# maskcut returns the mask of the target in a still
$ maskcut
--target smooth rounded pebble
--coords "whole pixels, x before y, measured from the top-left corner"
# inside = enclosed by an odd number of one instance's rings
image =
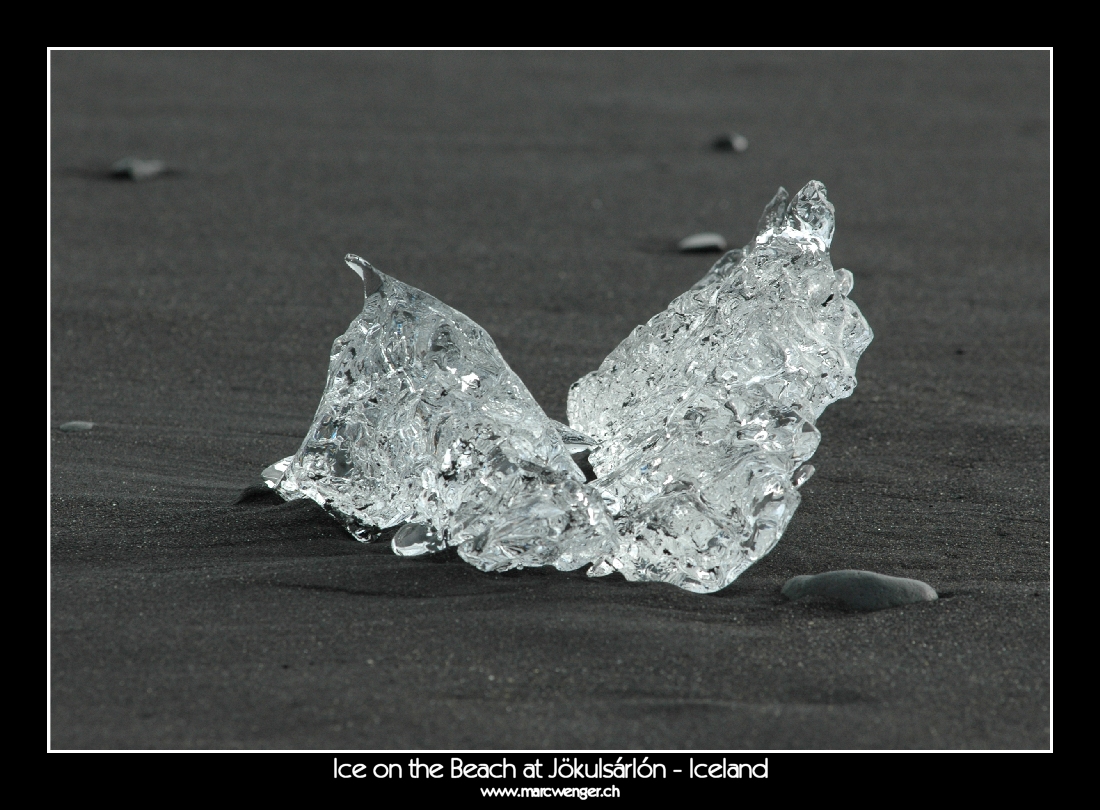
[[[868,571],[852,570],[841,570],[812,575],[796,576],[787,581],[782,589],[782,594],[793,601],[808,596],[818,596],[839,600],[849,607],[859,610],[871,611],[920,602],[937,600],[938,593],[928,584],[918,580],[888,576]]]
[[[678,249],[683,252],[694,252],[725,251],[727,247],[727,241],[719,234],[711,232],[692,234],[678,242]]]
[[[723,151],[732,151],[738,153],[744,153],[748,148],[749,144],[748,140],[744,135],[735,132],[722,135],[715,139],[713,146],[716,150]]]
[[[113,164],[111,171],[113,176],[138,181],[150,179],[166,172],[167,166],[164,161],[126,157]]]
[[[67,432],[74,432],[89,431],[93,429],[94,423],[83,421],[70,421],[60,425],[60,430]]]

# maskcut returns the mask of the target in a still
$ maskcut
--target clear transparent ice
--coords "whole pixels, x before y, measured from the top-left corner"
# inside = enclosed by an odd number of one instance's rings
[[[766,209],[754,240],[742,250],[729,251],[698,284],[629,335],[595,370],[571,386],[568,404],[569,425],[592,436],[601,445],[588,457],[597,478],[593,481],[617,523],[619,549],[595,562],[593,576],[619,571],[629,580],[668,582],[698,593],[722,589],[776,545],[801,500],[798,490],[813,470],[801,467],[814,453],[821,438],[814,423],[828,404],[851,394],[856,385],[855,366],[873,334],[849,294],[853,275],[833,268],[828,253],[834,231],[834,211],[820,182],[809,183],[792,201],[782,188]]]
[[[456,546],[461,557],[486,572],[549,564],[568,571],[591,563],[592,577],[619,571],[629,580],[667,582],[700,594],[723,588],[776,545],[795,512],[820,436],[814,423],[828,404],[853,393],[856,363],[873,334],[849,295],[853,274],[833,268],[829,256],[835,214],[821,182],[812,181],[791,200],[782,188],[765,210],[752,243],[724,255],[703,279],[626,338],[597,369],[572,385],[568,398],[568,427],[548,418],[481,327],[443,302],[379,272],[355,255],[345,260],[364,280],[364,309],[333,346],[327,385],[309,432],[297,454],[264,470],[264,480],[286,499],[307,497],[322,505],[362,541],[398,527],[391,541],[395,553],[414,556]]]
[[[502,357],[488,333],[469,318],[431,296],[380,273],[362,259],[350,254],[345,260],[364,280],[364,309],[332,347],[327,385],[309,432],[296,455],[264,473],[284,498],[310,497],[336,517],[360,540],[374,540],[384,529],[402,526],[392,541],[395,553],[413,556],[455,545],[464,560],[485,571],[547,565],[576,570],[616,546],[615,528],[596,492],[585,486],[585,476],[571,456],[580,436],[549,419]]]

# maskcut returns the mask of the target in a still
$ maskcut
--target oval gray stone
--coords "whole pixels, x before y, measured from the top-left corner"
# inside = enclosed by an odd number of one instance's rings
[[[712,145],[716,149],[720,151],[732,151],[738,153],[744,153],[748,148],[748,139],[740,133],[733,132],[724,134],[716,138]]]
[[[93,429],[94,423],[83,421],[70,421],[60,425],[60,430],[67,432],[76,432],[89,431]]]
[[[719,234],[711,232],[704,232],[691,235],[683,239],[678,243],[678,247],[681,252],[694,252],[725,251],[727,247],[727,241]]]
[[[132,157],[126,157],[113,164],[111,170],[112,176],[138,181],[147,180],[162,174],[166,173],[168,167],[164,161],[152,159],[143,159]]]
[[[937,600],[938,593],[928,584],[918,580],[889,576],[868,571],[855,570],[828,571],[822,574],[796,576],[787,581],[782,589],[782,594],[793,601],[808,596],[819,596],[837,600],[854,609],[868,611],[877,610],[920,602]]]

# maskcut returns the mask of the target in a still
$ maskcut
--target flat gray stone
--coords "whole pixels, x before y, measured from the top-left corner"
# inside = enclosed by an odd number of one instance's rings
[[[678,247],[681,252],[718,252],[727,250],[727,242],[719,233],[705,232],[691,235],[683,239],[678,243]]]
[[[83,421],[70,421],[60,425],[60,430],[67,432],[78,432],[89,431],[93,429],[94,423]]]
[[[150,179],[167,172],[168,167],[164,161],[152,159],[143,159],[131,157],[125,157],[112,165],[111,174],[116,177],[126,178],[136,181],[140,181]]]
[[[928,584],[918,580],[889,576],[868,571],[852,570],[841,570],[812,575],[796,576],[787,581],[782,589],[782,594],[793,601],[808,596],[819,596],[841,601],[847,606],[858,610],[871,611],[920,602],[937,600],[938,593]]]

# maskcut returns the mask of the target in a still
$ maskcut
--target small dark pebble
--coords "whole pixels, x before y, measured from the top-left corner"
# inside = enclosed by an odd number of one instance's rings
[[[848,607],[858,610],[871,611],[937,599],[938,595],[931,586],[918,580],[889,576],[867,571],[844,570],[827,572],[811,576],[797,576],[787,581],[782,590],[782,594],[793,601],[808,596],[818,596],[840,601]]]
[[[84,432],[92,430],[95,423],[83,421],[70,421],[60,425],[60,430],[67,432]]]
[[[738,153],[744,153],[748,148],[748,139],[739,133],[735,133],[722,134],[711,143],[713,148],[719,151],[730,151]]]

